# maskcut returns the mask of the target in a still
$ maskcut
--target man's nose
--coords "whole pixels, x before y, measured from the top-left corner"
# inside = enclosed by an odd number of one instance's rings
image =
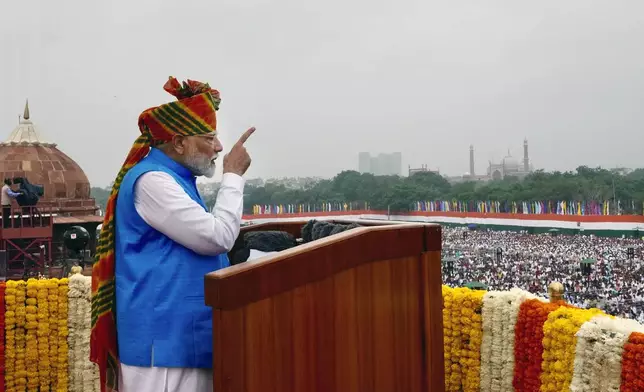
[[[221,142],[218,138],[215,138],[214,143],[214,150],[217,154],[218,153],[223,151],[223,146]]]

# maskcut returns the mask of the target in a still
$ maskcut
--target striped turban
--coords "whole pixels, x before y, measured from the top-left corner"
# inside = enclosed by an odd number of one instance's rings
[[[163,89],[176,97],[175,101],[145,110],[139,117],[138,123],[141,134],[134,143],[115,181],[105,209],[103,224],[98,243],[92,274],[90,360],[98,365],[101,379],[101,392],[112,392],[117,390],[119,362],[116,335],[115,281],[115,225],[114,221],[116,202],[121,183],[125,175],[132,167],[149,153],[150,147],[170,142],[175,135],[192,136],[212,133],[216,131],[216,113],[220,102],[219,91],[210,88],[209,84],[189,80],[180,84],[174,77],[170,77]]]

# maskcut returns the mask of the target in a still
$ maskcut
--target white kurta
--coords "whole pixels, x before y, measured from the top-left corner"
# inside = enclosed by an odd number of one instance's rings
[[[162,172],[149,172],[142,175],[137,181],[135,187],[135,208],[145,222],[171,239],[200,254],[215,255],[228,252],[232,247],[239,233],[243,209],[243,190],[245,182],[243,178],[235,174],[229,173],[224,174],[213,212],[207,212],[196,202],[191,199],[182,188],[169,174]],[[213,375],[211,369],[167,368],[155,367],[138,367],[121,364],[119,384],[119,392],[209,392],[213,390]]]

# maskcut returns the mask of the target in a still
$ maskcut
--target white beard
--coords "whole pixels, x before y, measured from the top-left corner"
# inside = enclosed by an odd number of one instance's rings
[[[196,176],[204,176],[207,178],[211,178],[214,176],[216,167],[214,160],[217,156],[211,157],[207,157],[203,155],[188,155],[184,163],[185,166]]]

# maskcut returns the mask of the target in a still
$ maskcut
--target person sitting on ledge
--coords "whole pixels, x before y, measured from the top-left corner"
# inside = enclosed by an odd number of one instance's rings
[[[212,360],[212,315],[204,300],[204,275],[230,265],[227,255],[239,234],[243,207],[244,174],[252,162],[244,144],[256,128],[248,129],[223,159],[223,177],[213,212],[209,213],[197,189],[196,180],[198,176],[213,177],[215,170],[215,160],[223,149],[217,134],[216,112],[220,102],[219,93],[206,84],[189,80],[181,84],[172,76],[163,88],[178,100],[145,110],[140,116],[138,124],[141,134],[136,140],[117,176],[107,205],[92,275],[92,323],[90,360],[99,366],[102,392],[190,392],[213,391]]]

